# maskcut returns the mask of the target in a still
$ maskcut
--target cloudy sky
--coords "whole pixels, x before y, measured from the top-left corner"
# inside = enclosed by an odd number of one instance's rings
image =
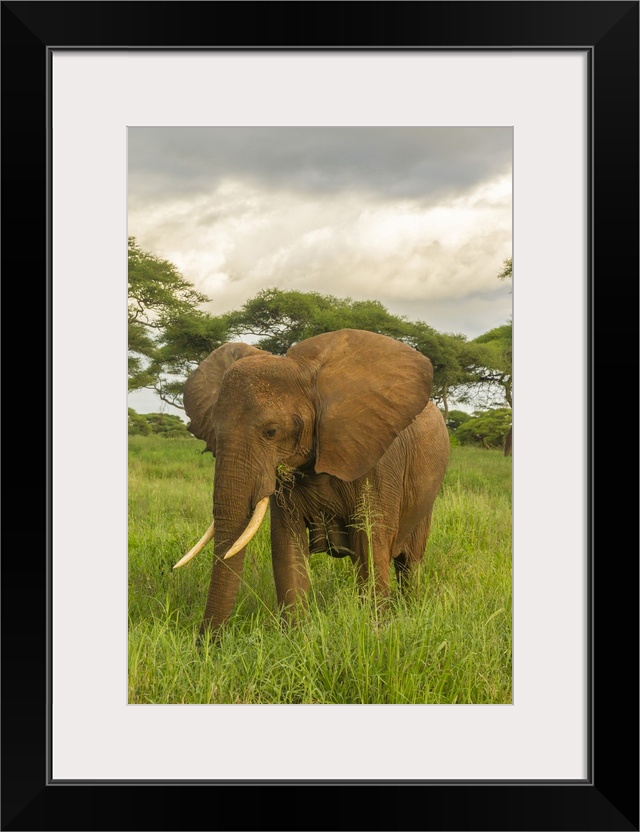
[[[505,258],[512,255],[512,132],[510,128],[172,128],[128,128],[128,233],[145,249],[174,263],[185,278],[212,299],[207,307],[213,315],[236,309],[263,288],[274,287],[380,301],[393,313],[424,321],[442,332],[462,332],[471,338],[505,322],[511,314],[510,286],[496,279]],[[142,411],[147,409],[139,395],[130,405]]]

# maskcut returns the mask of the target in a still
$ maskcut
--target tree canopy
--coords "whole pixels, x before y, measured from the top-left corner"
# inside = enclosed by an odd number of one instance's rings
[[[188,430],[185,423],[176,415],[165,413],[152,413],[140,414],[130,407],[128,410],[128,431],[129,435],[147,435],[154,434],[159,435],[165,438],[194,438]]]
[[[182,277],[173,264],[141,249],[134,237],[129,237],[129,386],[131,390],[146,387],[154,389],[163,401],[182,408],[182,390],[186,377],[211,351],[228,341],[247,341],[264,350],[281,355],[296,343],[315,335],[344,328],[364,329],[401,340],[429,357],[434,367],[433,399],[449,419],[450,403],[469,404],[476,408],[512,407],[512,328],[511,321],[470,340],[462,333],[440,333],[424,321],[415,321],[390,313],[379,300],[356,300],[311,292],[265,288],[237,310],[216,316],[199,309],[208,299]],[[498,278],[511,277],[511,259],[506,259]]]
[[[449,430],[453,433],[463,424],[473,417],[465,411],[455,410],[450,410],[446,419],[446,423]]]
[[[455,436],[462,445],[478,445],[487,449],[503,449],[506,436],[511,426],[512,420],[512,411],[508,408],[496,408],[481,412],[474,412],[470,418],[462,422],[455,430]]]
[[[373,300],[360,301],[312,292],[286,291],[274,288],[268,288],[258,293],[254,298],[247,301],[241,309],[226,316],[229,334],[238,339],[249,336],[257,338],[256,346],[273,353],[283,355],[296,343],[316,335],[345,328],[363,329],[401,339],[408,334],[410,325],[405,319],[389,313],[379,301]]]
[[[512,278],[512,258],[506,258],[503,262],[503,267],[499,273],[498,278],[502,280]]]
[[[465,343],[461,349],[462,361],[466,371],[466,378],[461,378],[456,397],[459,402],[470,404],[480,407],[487,407],[496,402],[501,402],[512,407],[512,324],[508,323],[487,332],[469,342]]]
[[[152,386],[159,376],[158,349],[163,334],[172,326],[179,327],[192,316],[197,314],[197,307],[208,299],[183,278],[172,263],[142,249],[134,237],[128,237],[128,327],[129,349],[129,390]]]

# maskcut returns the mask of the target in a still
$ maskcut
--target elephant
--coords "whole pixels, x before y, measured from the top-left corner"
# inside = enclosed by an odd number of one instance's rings
[[[190,420],[189,429],[214,456],[213,522],[203,537],[174,567],[182,566],[214,539],[214,554],[209,590],[199,635],[217,633],[231,615],[243,568],[246,546],[270,508],[272,565],[278,605],[286,622],[295,623],[297,606],[306,607],[310,585],[309,554],[324,552],[335,557],[351,557],[360,587],[372,587],[374,597],[386,603],[390,593],[390,565],[393,560],[399,585],[405,592],[425,551],[435,502],[449,462],[449,436],[442,413],[430,399],[433,374],[431,361],[412,347],[388,336],[358,329],[346,329],[315,335],[292,346],[284,356],[274,355],[249,344],[230,342],[215,349],[189,376],[184,387],[184,408]],[[373,522],[367,531],[361,521],[363,508]]]

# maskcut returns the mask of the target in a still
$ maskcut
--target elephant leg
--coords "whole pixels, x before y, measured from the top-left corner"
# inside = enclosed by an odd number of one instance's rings
[[[377,601],[383,601],[389,597],[390,589],[390,543],[385,538],[386,536],[375,531],[369,536],[364,532],[357,529],[350,537],[351,548],[356,556],[352,558],[355,564],[358,582],[361,593],[366,596],[372,589]]]
[[[410,580],[411,574],[411,565],[407,558],[406,552],[401,552],[394,560],[394,566],[399,587],[405,592],[407,591],[407,585]]]
[[[416,573],[424,554],[430,530],[431,520],[431,511],[427,516],[423,519],[409,536],[403,551],[394,559],[394,565],[399,586],[406,597],[412,590]]]
[[[211,578],[206,606],[199,632],[200,640],[208,630],[214,639],[218,640],[221,625],[230,617],[241,579],[246,551],[244,548],[228,561],[217,556],[213,558]]]
[[[306,526],[303,519],[281,507],[273,495],[270,500],[271,514],[271,537],[272,563],[278,604],[282,611],[284,619],[291,624],[295,623],[295,606],[300,605],[306,608],[310,583],[309,578],[309,544]]]

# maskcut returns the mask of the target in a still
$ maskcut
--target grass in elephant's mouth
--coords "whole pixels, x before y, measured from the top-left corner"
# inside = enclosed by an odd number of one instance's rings
[[[156,437],[131,437],[129,485],[129,703],[348,704],[476,703],[498,704],[512,702],[511,643],[511,464],[498,452],[455,447],[443,489],[436,503],[431,536],[413,599],[406,601],[394,587],[391,607],[376,619],[370,605],[359,603],[350,559],[334,559],[320,554],[311,557],[312,589],[308,611],[294,630],[283,630],[276,615],[267,526],[261,529],[250,545],[235,612],[218,645],[196,646],[196,637],[208,584],[210,564],[209,548],[183,570],[171,571],[177,557],[186,551],[209,522],[213,461],[195,440],[167,440]]]

